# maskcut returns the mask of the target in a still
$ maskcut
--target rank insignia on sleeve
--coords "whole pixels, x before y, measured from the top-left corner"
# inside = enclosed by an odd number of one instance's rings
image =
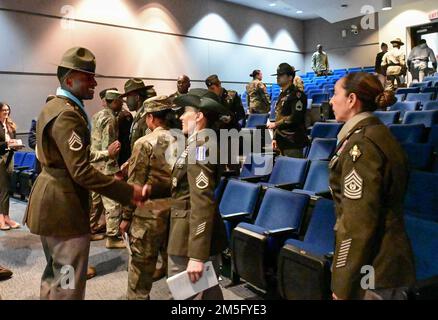
[[[356,171],[357,170],[353,169],[350,174],[347,175],[344,180],[344,196],[350,199],[355,200],[360,199],[362,198],[363,184],[363,180],[360,176]]]
[[[177,186],[177,178],[175,177],[173,177],[172,181],[172,185],[175,189]]]
[[[351,248],[352,241],[351,237],[350,239],[344,240],[341,242],[339,250],[336,261],[336,268],[341,268],[346,266],[348,258],[350,248]]]
[[[83,146],[82,141],[78,134],[74,131],[72,131],[72,134],[68,141],[70,149],[73,151],[77,151],[81,150]]]
[[[352,158],[353,162],[356,162],[362,154],[362,153],[357,145],[354,145],[352,149],[349,152],[349,153]]]
[[[206,188],[207,188],[209,184],[209,180],[207,176],[206,176],[202,170],[201,170],[200,174],[196,177],[196,186],[199,187],[197,188],[202,190]]]

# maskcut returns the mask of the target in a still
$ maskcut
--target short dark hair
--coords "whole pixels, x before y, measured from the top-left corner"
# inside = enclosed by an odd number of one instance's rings
[[[382,42],[381,47],[385,47],[384,46],[388,47],[388,45],[386,43]]]
[[[421,39],[419,42],[419,44],[427,44],[427,41],[425,39]]]
[[[249,76],[254,78],[260,74],[261,70],[255,69],[257,70],[255,70],[250,74],[251,75]]]
[[[65,77],[71,70],[71,69],[60,66],[58,66],[57,73],[57,77],[61,85]]]

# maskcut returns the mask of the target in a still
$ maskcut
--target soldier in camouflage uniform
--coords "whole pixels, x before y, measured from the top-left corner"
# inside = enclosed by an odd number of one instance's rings
[[[116,141],[118,137],[118,129],[117,116],[121,109],[123,104],[121,97],[122,93],[115,90],[107,90],[105,95],[106,107],[94,115],[92,121],[91,144],[91,152],[92,156],[91,161],[93,167],[108,176],[114,176],[120,170],[116,158],[108,158],[108,149],[109,145]],[[102,196],[92,191],[92,203],[98,203],[100,196],[106,215],[106,233],[107,237],[106,248],[123,248],[124,244],[122,240],[118,238],[119,234],[119,227],[121,216],[121,208],[120,204],[108,198]],[[104,160],[99,160],[103,154]]]
[[[159,251],[167,241],[168,229],[168,222],[170,210],[170,181],[171,171],[176,158],[176,149],[172,152],[174,138],[169,132],[166,122],[166,118],[171,110],[171,103],[167,96],[152,97],[145,101],[146,122],[151,133],[137,140],[130,160],[128,182],[146,184],[150,187],[149,199],[141,209],[131,206],[123,208],[123,220],[120,228],[123,233],[129,228],[131,254],[128,271],[128,288],[127,295],[130,300],[149,299],[149,294],[151,289]]]
[[[337,121],[346,123],[338,136],[338,146],[335,154],[330,163],[330,185],[335,205],[337,219],[335,227],[336,245],[332,269],[332,288],[335,299],[398,299],[403,297],[396,288],[411,286],[415,281],[415,270],[411,246],[405,230],[403,215],[403,204],[407,181],[407,160],[400,145],[388,129],[372,112],[378,109],[384,109],[396,101],[391,91],[383,91],[383,86],[375,76],[365,73],[353,73],[338,81],[335,87],[335,94],[331,101]],[[363,287],[362,278],[371,273],[361,271],[364,266],[372,267],[374,271],[374,284],[370,279],[364,283],[373,287]]]
[[[282,90],[275,108],[276,116],[275,122],[268,123],[268,128],[274,130],[273,140],[272,145],[274,150],[279,150],[281,155],[299,158],[303,158],[303,149],[308,143],[305,124],[305,118],[307,107],[307,96],[293,85],[293,80],[295,77],[295,69],[287,63],[281,63],[277,69],[277,74],[272,75],[277,77],[277,83],[281,86]]]
[[[254,70],[252,74],[250,75],[253,79],[246,87],[248,98],[249,113],[269,113],[270,109],[270,99],[267,93],[266,85],[262,82],[263,76],[262,72],[259,70]]]

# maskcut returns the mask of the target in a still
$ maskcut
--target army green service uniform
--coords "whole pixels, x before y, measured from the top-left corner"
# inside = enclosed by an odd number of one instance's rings
[[[246,90],[248,97],[248,104],[250,113],[261,113],[261,114],[270,112],[270,99],[267,93],[267,89],[265,84],[261,81],[256,78],[246,86]]]
[[[308,140],[306,132],[305,122],[307,107],[307,96],[301,91],[297,90],[295,86],[292,84],[286,89],[281,92],[275,108],[276,118],[275,122],[277,126],[274,131],[273,140],[276,140],[279,149],[282,155],[293,157],[302,158],[303,156],[303,148],[308,145]]]
[[[372,113],[364,112],[355,116],[347,122],[338,137],[339,143],[335,154],[330,163],[330,184],[336,209],[337,221],[335,226],[336,238],[336,245],[332,269],[332,290],[339,299],[363,299],[366,292],[361,286],[361,279],[366,275],[360,273],[363,266],[372,266],[375,271],[375,285],[376,293],[380,290],[408,286],[415,282],[414,262],[410,243],[405,230],[403,215],[403,202],[407,180],[408,167],[403,150],[387,128]]]
[[[149,199],[142,208],[125,207],[123,211],[123,220],[131,221],[130,234],[130,244],[132,255],[129,262],[128,275],[128,299],[148,299],[152,284],[152,277],[155,270],[159,251],[167,242],[170,206],[171,171],[176,159],[176,149],[172,151],[174,139],[167,128],[157,127],[149,134],[136,141],[130,161],[128,182],[142,185],[147,184],[152,185],[152,192]],[[170,109],[171,105],[166,95],[146,100],[145,104],[147,113]]]
[[[218,210],[218,205],[214,198],[214,192],[221,175],[221,165],[208,161],[209,149],[216,148],[217,145],[212,146],[213,141],[207,139],[205,130],[201,130],[190,137],[187,141],[187,148],[178,158],[172,172],[172,194],[170,228],[168,248],[169,260],[168,273],[169,277],[186,270],[189,259],[205,262],[209,260],[213,262],[216,273],[219,277],[219,271],[220,254],[227,247],[227,242],[224,224]],[[204,299],[223,299],[222,293],[219,286],[215,286],[198,295]],[[218,104],[208,98],[202,98],[207,106],[212,105],[214,109]]]
[[[101,174],[90,165],[90,134],[87,117],[81,101],[68,91],[58,88],[57,97],[46,104],[38,118],[36,134],[37,142],[37,156],[42,166],[42,171],[33,185],[24,219],[32,234],[40,235],[47,262],[42,278],[41,287],[41,299],[83,299],[85,294],[86,275],[90,243],[89,202],[89,189],[98,192],[125,205],[129,204],[133,196],[133,187],[126,183]],[[95,56],[86,48],[72,48],[65,53],[60,66],[94,74],[95,66]],[[73,282],[67,286],[65,276]]]
[[[110,159],[108,156],[108,149],[109,145],[118,140],[118,126],[117,117],[110,108],[106,107],[93,116],[92,122],[91,141],[91,151],[92,155],[103,155],[104,159],[100,160],[91,159],[93,167],[108,176],[113,177],[120,169],[116,159]],[[104,209],[106,221],[106,235],[112,237],[118,236],[121,217],[121,205],[117,202],[109,198],[102,196],[98,193],[92,191],[91,195],[92,199],[92,207],[90,215],[90,223],[92,228],[97,228],[99,220],[99,208],[101,204]],[[111,95],[111,89],[106,93]]]
[[[219,98],[220,103],[226,107],[227,107],[229,115],[231,116],[231,119],[226,123],[222,129],[235,129],[240,130],[241,126],[239,123],[240,120],[245,119],[245,112],[240,97],[236,91],[223,89],[222,95]]]

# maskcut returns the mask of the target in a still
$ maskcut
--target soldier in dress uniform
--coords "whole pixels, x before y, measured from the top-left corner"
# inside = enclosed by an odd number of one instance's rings
[[[189,90],[191,85],[190,78],[186,75],[182,75],[178,77],[177,82],[177,91],[169,96],[169,98],[173,104],[173,100],[179,96],[185,94],[187,94]]]
[[[192,282],[198,281],[204,271],[204,262],[211,260],[218,276],[219,271],[221,252],[226,248],[227,242],[224,225],[218,210],[218,205],[214,197],[214,192],[221,175],[221,166],[218,161],[219,157],[216,153],[217,147],[217,142],[214,136],[209,135],[209,129],[218,118],[218,112],[225,112],[224,107],[214,100],[204,97],[188,94],[175,99],[174,103],[186,109],[181,117],[184,134],[189,135],[186,149],[179,157],[173,169],[172,176],[172,194],[170,228],[168,248],[169,260],[168,273],[169,277],[186,270]],[[215,286],[197,295],[195,299],[224,299],[219,286]]]
[[[275,107],[276,117],[275,121],[268,124],[268,129],[274,130],[272,145],[274,150],[279,150],[282,155],[292,157],[303,158],[303,148],[308,145],[308,140],[306,132],[305,122],[307,106],[307,98],[305,94],[294,86],[293,83],[295,76],[295,69],[287,63],[281,63],[277,69],[277,73],[272,76],[277,76],[277,81],[282,90]]]
[[[130,225],[129,235],[132,254],[130,258],[128,272],[128,299],[149,299],[149,294],[151,289],[159,251],[162,247],[166,248],[170,207],[171,172],[176,159],[176,150],[171,150],[175,146],[174,139],[169,130],[167,119],[171,113],[171,100],[166,96],[157,96],[145,101],[146,120],[151,133],[141,138],[135,143],[129,166],[128,183],[145,184],[149,185],[149,199],[141,209],[130,206],[124,208],[122,217],[121,232],[126,232]]]
[[[254,70],[250,75],[253,79],[246,87],[246,91],[248,96],[247,101],[248,99],[249,113],[269,113],[270,109],[270,99],[267,93],[266,85],[262,82],[263,78],[263,73],[259,70]]]
[[[245,119],[245,112],[242,104],[241,99],[237,92],[233,90],[227,90],[223,88],[219,79],[217,75],[210,75],[205,81],[208,90],[216,94],[219,98],[220,103],[227,108],[227,114],[220,117],[223,124],[220,129],[235,129],[240,130],[241,128],[239,121]]]
[[[339,142],[335,154],[330,163],[330,185],[335,205],[337,219],[335,227],[336,245],[332,267],[332,291],[335,299],[397,299],[403,297],[397,288],[410,286],[415,280],[414,261],[410,243],[405,230],[403,215],[403,202],[407,181],[408,167],[406,157],[400,145],[388,129],[372,112],[378,109],[384,109],[395,101],[392,91],[384,91],[381,82],[373,75],[366,73],[353,73],[338,81],[335,87],[335,93],[331,101],[337,121],[346,123],[338,136]],[[367,275],[361,270],[365,267],[372,268],[375,281],[370,284],[371,288],[361,286],[361,278]]]
[[[56,90],[56,98],[47,103],[40,114],[37,123],[37,141],[36,154],[42,166],[42,170],[33,187],[24,219],[31,232],[40,235],[47,262],[41,281],[41,299],[83,299],[85,294],[86,275],[90,243],[90,225],[89,221],[90,201],[90,189],[125,205],[132,202],[140,205],[146,188],[124,182],[102,174],[90,165],[90,124],[82,101],[93,99],[94,89],[97,85],[95,78],[95,57],[91,51],[82,47],[74,47],[65,52],[58,67],[57,76],[62,86]]]

